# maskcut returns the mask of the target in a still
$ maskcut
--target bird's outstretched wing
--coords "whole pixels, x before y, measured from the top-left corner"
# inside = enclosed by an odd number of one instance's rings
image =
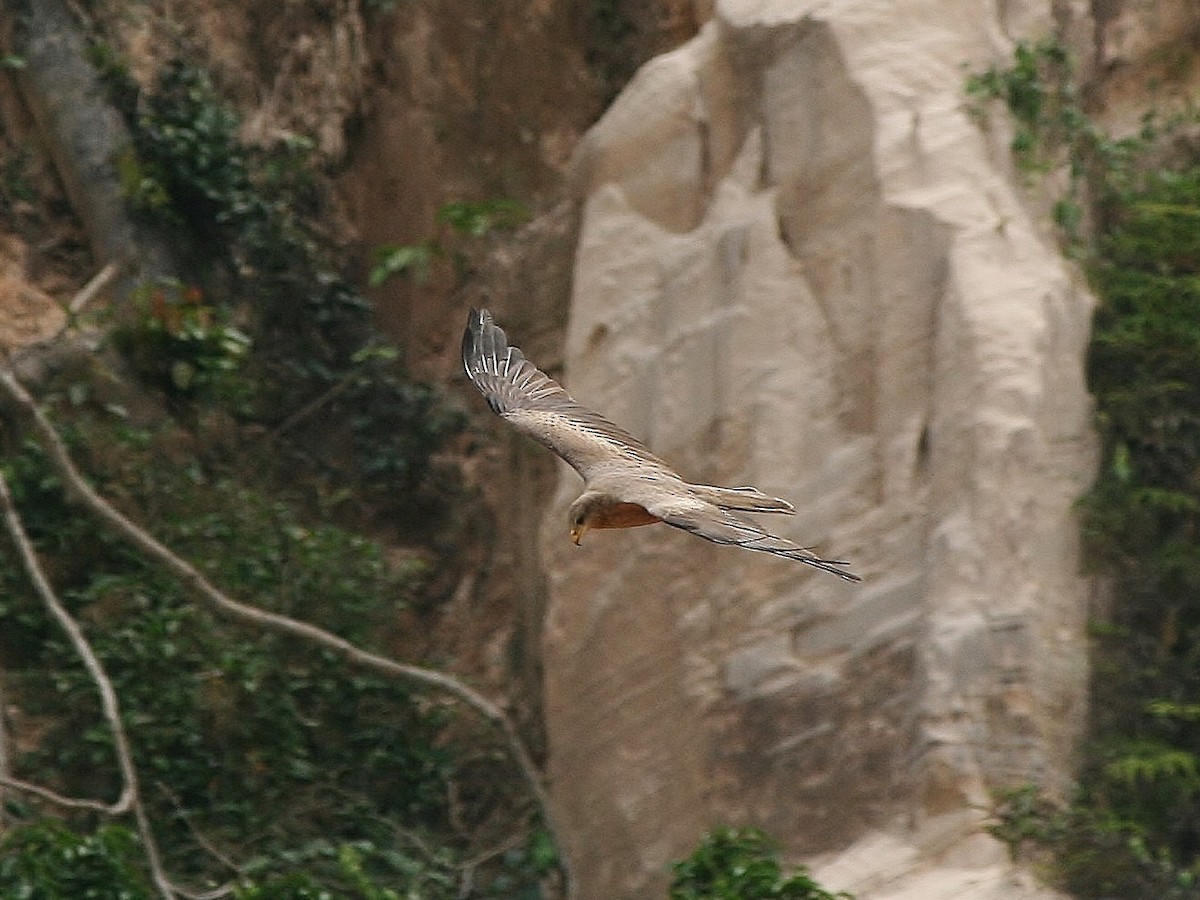
[[[861,579],[843,568],[846,562],[822,559],[803,547],[766,531],[752,521],[730,512],[728,508],[770,512],[792,512],[792,505],[749,488],[724,488],[689,484],[629,433],[573,400],[562,387],[526,359],[520,350],[508,344],[504,331],[495,325],[488,310],[472,310],[463,339],[462,354],[465,371],[495,412],[520,431],[556,452],[576,469],[590,486],[601,486],[622,503],[638,504],[654,517],[716,543],[735,545],[792,559],[855,582]]]
[[[600,415],[578,403],[557,383],[524,357],[520,349],[509,345],[504,331],[494,323],[491,314],[486,309],[471,311],[462,346],[463,363],[467,376],[484,396],[492,410],[518,430],[546,446],[562,457],[587,480],[597,470],[632,465],[644,470],[654,470],[678,479],[678,475],[635,438]]]
[[[644,503],[646,510],[668,524],[719,544],[729,544],[782,556],[837,575],[844,579],[856,582],[862,580],[859,576],[845,570],[848,562],[821,558],[807,549],[791,541],[771,534],[753,521],[696,498],[665,495],[657,500],[650,498]]]

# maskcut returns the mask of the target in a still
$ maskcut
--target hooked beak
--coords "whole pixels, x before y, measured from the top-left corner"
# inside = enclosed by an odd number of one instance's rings
[[[579,526],[573,526],[570,530],[570,538],[576,546],[580,545],[583,534],[587,529],[587,525],[581,525]]]

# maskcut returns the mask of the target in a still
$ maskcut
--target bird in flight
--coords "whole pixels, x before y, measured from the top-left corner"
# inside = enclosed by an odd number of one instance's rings
[[[751,486],[732,488],[688,483],[633,436],[579,403],[507,341],[506,335],[486,310],[471,310],[461,349],[466,374],[494,412],[519,431],[554,451],[575,469],[584,480],[584,490],[569,508],[570,535],[576,546],[589,528],[627,528],[663,522],[719,544],[731,544],[788,558],[856,582],[861,578],[845,569],[847,562],[820,558],[806,548],[771,534],[739,511],[794,514],[794,507],[784,500],[767,496]]]

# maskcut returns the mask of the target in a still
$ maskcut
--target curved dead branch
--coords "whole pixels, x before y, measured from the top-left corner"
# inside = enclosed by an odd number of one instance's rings
[[[148,816],[141,800],[136,769],[133,762],[130,744],[121,719],[117,695],[103,667],[79,625],[59,600],[43,570],[14,505],[7,481],[0,472],[0,507],[6,528],[16,548],[24,568],[44,606],[66,634],[72,646],[81,659],[100,694],[102,711],[111,733],[123,785],[120,796],[116,802],[108,806],[94,801],[65,798],[43,788],[12,779],[5,779],[8,786],[30,791],[42,797],[67,806],[93,808],[110,815],[117,815],[132,811],[155,886],[166,900],[174,900],[175,893],[162,865],[161,858]]]

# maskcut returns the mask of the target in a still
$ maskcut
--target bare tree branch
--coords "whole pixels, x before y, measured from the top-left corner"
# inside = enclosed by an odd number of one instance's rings
[[[212,843],[194,824],[190,813],[184,806],[177,794],[166,784],[158,783],[157,787],[167,798],[175,810],[176,814],[183,823],[198,845],[213,858],[237,875],[241,875],[243,871],[241,867]]]
[[[128,738],[121,720],[117,695],[104,669],[79,625],[59,600],[47,579],[14,505],[7,481],[0,472],[0,506],[6,527],[36,592],[49,612],[66,634],[100,693],[102,710],[112,735],[114,748],[123,782],[123,788],[119,799],[104,811],[113,816],[132,810],[154,883],[165,900],[174,900],[175,893],[165,872],[149,820],[139,794],[137,773],[133,762]]]
[[[70,809],[87,809],[106,815],[116,815],[126,811],[117,804],[107,804],[99,801],[83,798],[73,798],[62,795],[48,788],[7,775],[0,777],[0,785],[11,788],[17,791],[34,795],[57,806]]]
[[[400,662],[367,651],[315,625],[245,604],[226,595],[196,569],[111,505],[93,489],[76,468],[56,430],[8,367],[0,367],[0,388],[31,424],[63,481],[68,501],[80,503],[115,533],[174,574],[218,614],[249,625],[298,638],[331,651],[357,666],[440,691],[464,703],[501,732],[559,850],[559,862],[568,899],[575,897],[575,883],[560,830],[539,771],[510,717],[497,705],[452,675]]]
[[[268,434],[266,439],[268,443],[273,443],[280,437],[300,423],[314,414],[352,386],[356,378],[362,373],[352,370],[343,375],[329,388],[288,417]]]
[[[5,787],[11,778],[6,710],[7,709],[5,697],[4,672],[0,669],[0,788]],[[6,808],[7,802],[7,792],[0,789],[0,830],[2,830],[7,818]]]
[[[122,261],[111,261],[98,271],[73,298],[68,305],[67,310],[70,316],[75,317],[106,287],[123,272],[127,265]]]
[[[176,885],[171,886],[174,892],[185,900],[219,900],[224,897],[231,895],[233,891],[233,886],[228,884],[210,890],[202,891],[192,891]]]

